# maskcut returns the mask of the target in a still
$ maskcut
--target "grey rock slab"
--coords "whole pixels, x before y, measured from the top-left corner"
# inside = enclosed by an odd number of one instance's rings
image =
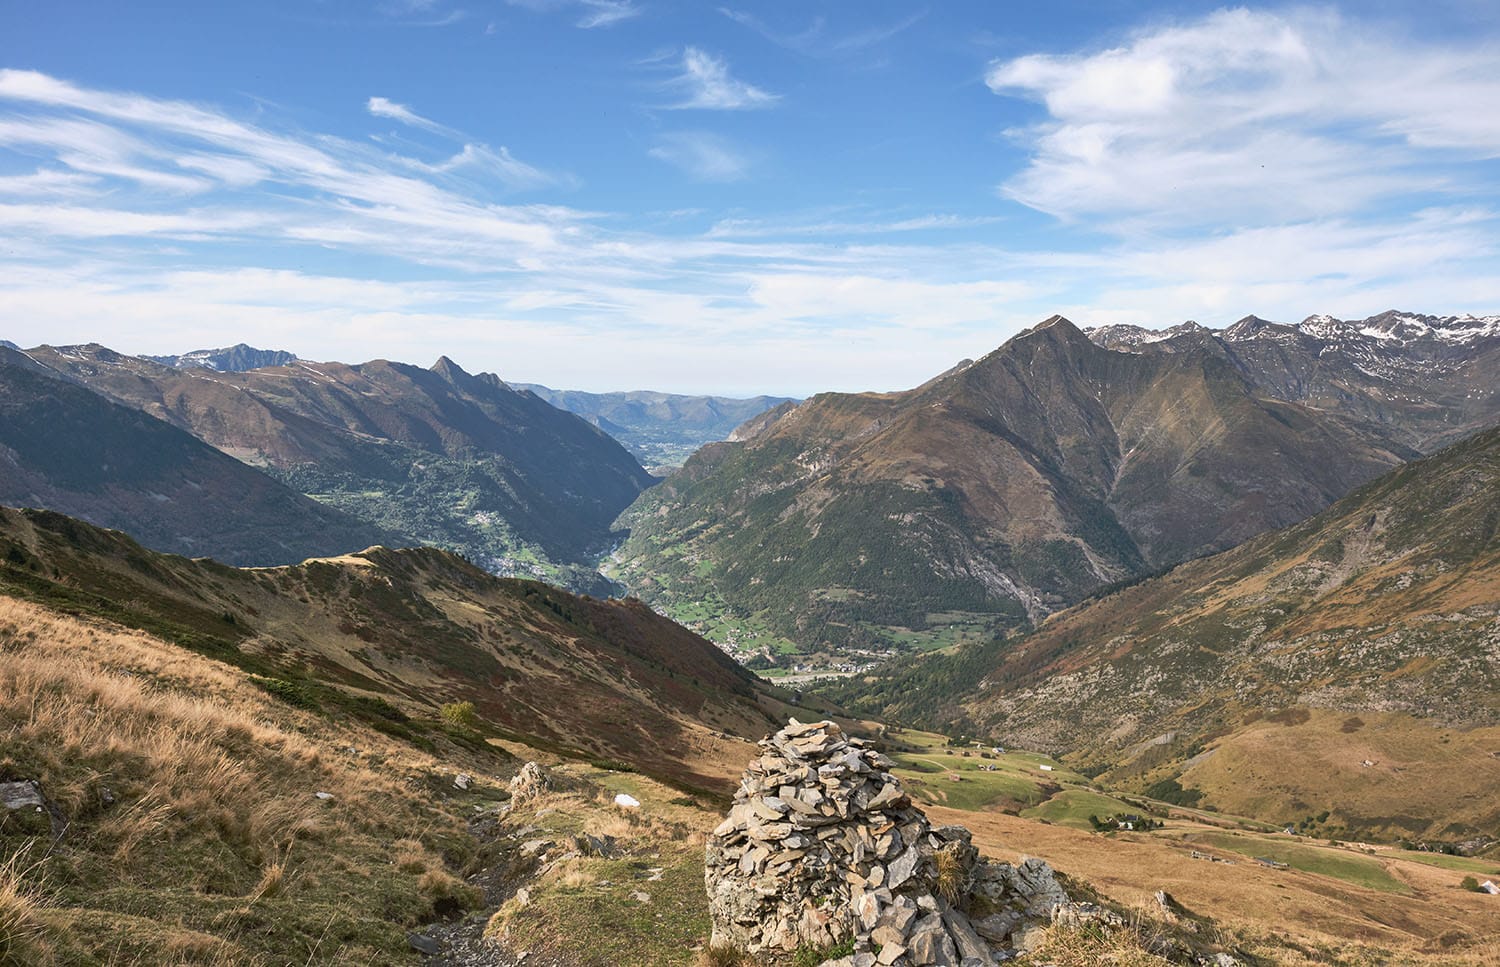
[[[913,876],[921,859],[919,851],[915,848],[909,848],[891,861],[887,869],[890,888],[898,889]]]
[[[942,920],[960,955],[966,963],[970,960],[976,960],[984,967],[990,967],[994,963],[987,945],[976,932],[966,916],[944,905],[942,912]]]
[[[442,945],[438,940],[420,933],[410,932],[406,937],[409,946],[420,953],[430,956],[441,953]]]
[[[936,914],[931,914],[918,922],[911,935],[909,943],[909,950],[913,962],[919,965],[955,965],[959,959],[956,947],[943,927],[941,917]]]

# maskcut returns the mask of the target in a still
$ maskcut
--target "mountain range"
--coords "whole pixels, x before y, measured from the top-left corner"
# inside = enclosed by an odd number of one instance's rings
[[[177,355],[148,355],[141,357],[174,368],[202,368],[220,372],[241,372],[254,369],[281,366],[297,361],[298,357],[289,351],[257,349],[242,342],[231,347],[197,350]]]
[[[19,352],[0,348],[0,502],[55,510],[129,532],[153,548],[191,556],[210,556],[236,564],[284,564],[395,540],[390,532],[296,493],[268,475],[226,455],[188,433],[134,409],[113,403],[45,368]]]
[[[1221,354],[1250,381],[1271,396],[1353,416],[1385,426],[1396,438],[1425,453],[1492,423],[1500,409],[1500,387],[1494,377],[1500,352],[1500,316],[1434,316],[1389,310],[1363,320],[1342,320],[1314,314],[1296,325],[1273,323],[1250,315],[1223,330],[1210,330],[1189,322],[1157,333],[1132,326],[1102,327],[1088,332],[1094,341],[1109,348],[1144,353],[1204,350]]]
[[[452,548],[495,572],[546,575],[579,588],[606,589],[593,569],[594,558],[609,545],[611,521],[654,479],[620,445],[597,428],[487,374],[471,375],[445,357],[430,369],[379,360],[358,365],[301,362],[244,371],[219,371],[196,365],[179,368],[89,345],[28,349],[25,358],[81,386],[179,428],[333,508],[398,537],[395,542]],[[265,517],[262,526],[275,527],[275,518]]]
[[[1477,878],[1500,878],[1500,443],[1495,382],[1500,319],[1387,313],[1355,322],[1317,316],[1291,327],[1250,317],[1220,332],[1188,323],[1159,334],[1126,325],[1083,331],[1057,316],[907,392],[748,401],[731,433],[726,400],[570,394],[587,417],[556,409],[538,394],[453,364],[315,363],[240,346],[148,361],[93,345],[0,351],[0,504],[0,553],[0,962],[414,962],[418,950],[445,963],[748,963],[714,944],[718,907],[704,897],[704,846],[729,830],[770,843],[750,891],[804,890],[826,836],[893,851],[858,882],[944,876],[942,855],[1027,853],[1056,866],[1087,920],[1048,927],[1016,963],[1489,963],[1499,921]],[[796,692],[773,686],[658,610],[693,619],[737,652],[826,648],[848,678]],[[723,435],[659,483],[602,431]],[[528,571],[604,591],[593,565],[621,537],[609,567],[650,599],[603,599],[492,571]],[[903,849],[895,802],[926,810],[948,846]],[[744,776],[727,824],[723,812],[756,738],[786,727]],[[871,666],[871,647],[930,648]],[[841,953],[820,943],[787,958],[815,964]],[[834,814],[874,815],[881,824],[853,832]]]
[[[1113,583],[1138,577],[1303,519],[1387,469],[1497,419],[1500,403],[1491,374],[1500,369],[1500,332],[1494,321],[1387,314],[1361,324],[1336,324],[1318,316],[1296,328],[1247,319],[1218,334],[1190,324],[1158,337],[1120,327],[1087,334],[1059,316],[1019,335],[994,352],[903,393],[825,394],[771,411],[737,431],[731,441],[705,446],[675,475],[640,498],[621,518],[629,532],[611,572],[636,592],[682,618],[707,608],[798,647],[944,640],[949,630],[975,624],[982,636],[1031,623]]]

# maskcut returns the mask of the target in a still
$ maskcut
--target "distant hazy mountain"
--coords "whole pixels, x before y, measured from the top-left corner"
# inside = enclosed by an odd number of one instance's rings
[[[241,372],[261,368],[287,365],[299,358],[292,353],[286,351],[257,349],[241,342],[233,347],[214,349],[202,349],[179,355],[141,357],[176,368],[196,367],[223,372]]]
[[[1418,453],[1418,445],[1494,411],[1494,386],[1485,389],[1487,404],[1457,399],[1473,389],[1469,372],[1457,364],[1436,378],[1461,384],[1428,392],[1410,422],[1405,404],[1372,415],[1359,399],[1341,409],[1323,397],[1278,399],[1272,369],[1280,358],[1191,331],[1123,353],[1098,345],[1065,319],[1054,317],[973,364],[956,368],[912,391],[888,394],[821,394],[739,432],[740,441],[708,445],[621,517],[631,536],[618,553],[619,576],[635,591],[669,608],[697,602],[761,623],[801,644],[900,640],[913,630],[940,640],[943,630],[977,620],[997,627],[1034,621],[1104,586],[1235,544],[1314,514],[1353,488]],[[1247,372],[1248,358],[1268,371]]]
[[[106,396],[182,428],[227,453],[265,469],[295,489],[416,542],[452,549],[500,573],[547,574],[581,589],[603,589],[591,563],[609,543],[611,520],[654,480],[616,441],[578,417],[554,408],[532,394],[516,392],[494,375],[470,375],[445,357],[430,369],[379,360],[359,365],[297,361],[284,366],[237,372],[215,372],[199,367],[175,368],[92,345],[29,350],[36,360]]]
[[[1455,837],[1497,828],[1500,804],[1489,792],[1500,782],[1500,760],[1493,754],[1500,731],[1500,664],[1495,661],[1500,612],[1500,429],[1496,427],[1390,472],[1308,520],[1058,614],[1020,643],[997,643],[954,656],[917,661],[885,680],[857,684],[840,697],[876,714],[976,730],[1031,747],[1073,754],[1116,780],[1175,781],[1226,810],[1282,822],[1305,815],[1307,802],[1337,803],[1338,822],[1391,835]]]
[[[118,405],[68,380],[45,374],[30,359],[12,350],[0,349],[0,503],[49,509],[125,531],[152,548],[192,556],[211,556],[236,564],[270,565],[297,562],[309,557],[344,553],[396,540],[389,532],[294,492],[275,479],[224,454],[182,430],[128,407]]]
[[[20,347],[8,340],[0,339],[0,347],[13,350],[19,350]]]
[[[514,384],[515,388],[532,392],[551,404],[584,417],[620,441],[647,466],[679,467],[693,451],[705,444],[726,439],[742,423],[785,402],[790,398],[763,396],[744,398],[678,395],[648,391],[619,392],[598,394],[579,391],[555,390],[536,384]]]

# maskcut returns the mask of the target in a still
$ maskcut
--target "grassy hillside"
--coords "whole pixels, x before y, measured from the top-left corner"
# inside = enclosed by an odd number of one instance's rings
[[[357,723],[298,709],[260,689],[242,672],[144,634],[63,615],[0,595],[0,781],[36,780],[67,823],[59,837],[26,828],[15,814],[0,820],[0,962],[17,965],[150,963],[159,964],[407,963],[407,930],[480,904],[480,895],[460,878],[476,854],[462,817],[502,795],[506,756],[441,740],[426,752]],[[452,789],[452,776],[459,769],[481,777],[468,794]]]
[[[391,735],[344,713],[305,707],[295,690],[270,689],[238,667],[147,633],[0,594],[0,781],[36,779],[67,825],[55,840],[48,820],[0,819],[0,962],[31,967],[120,964],[402,964],[423,962],[408,937],[449,943],[456,962],[592,964],[708,964],[708,903],[702,887],[702,838],[722,820],[722,806],[642,775],[591,762],[576,752],[446,724],[437,716],[407,718],[408,735]],[[1456,886],[1462,875],[1499,873],[1492,861],[1346,849],[1262,832],[1227,819],[1210,826],[1189,815],[1150,833],[1092,832],[1069,814],[1110,800],[1044,756],[1020,753],[985,759],[923,734],[891,735],[899,772],[936,820],[974,828],[976,845],[1001,860],[1038,855],[1069,875],[1071,888],[1131,912],[1131,928],[1115,935],[1054,929],[1022,964],[1165,964],[1146,948],[1172,936],[1233,951],[1245,963],[1475,967],[1500,935],[1495,905]],[[921,781],[960,789],[998,776],[1042,803],[1015,817],[1013,802],[981,797],[944,807]],[[522,759],[540,759],[551,771],[551,789],[519,803],[506,802],[505,785]],[[717,751],[716,770],[735,775],[756,752],[748,743]],[[1186,910],[1166,915],[1149,900],[1153,890],[1168,889]],[[1251,856],[1279,857],[1287,869],[1261,868]],[[618,792],[641,801],[635,810],[613,805]],[[474,779],[467,790],[454,785],[460,771]]]
[[[442,704],[470,701],[487,729],[618,761],[696,788],[721,788],[720,750],[742,748],[739,736],[759,736],[782,706],[766,688],[716,648],[633,601],[596,601],[533,582],[497,578],[443,551],[378,549],[281,568],[242,569],[148,552],[126,537],[50,513],[0,509],[0,593],[144,630],[256,675],[265,687],[307,708],[359,719],[397,735],[408,736],[407,717],[434,717]]]
[[[1428,459],[1404,465],[1303,523],[1101,597],[1053,618],[1024,640],[988,644],[892,670],[892,675],[852,683],[834,694],[869,711],[929,722],[945,718],[958,727],[1059,752],[1092,773],[1140,788],[1171,782],[1217,806],[1291,824],[1329,808],[1321,825],[1384,836],[1453,839],[1500,833],[1500,807],[1490,793],[1500,781],[1500,668],[1494,653],[1500,589],[1500,428],[1479,434]]]

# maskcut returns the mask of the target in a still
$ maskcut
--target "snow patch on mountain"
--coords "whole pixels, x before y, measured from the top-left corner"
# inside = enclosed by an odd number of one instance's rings
[[[1084,330],[1095,343],[1108,348],[1127,351],[1164,342],[1188,333],[1206,332],[1230,344],[1256,340],[1266,340],[1284,343],[1309,338],[1344,349],[1350,349],[1360,344],[1389,351],[1425,343],[1429,345],[1464,346],[1483,340],[1500,338],[1500,315],[1477,316],[1470,314],[1438,317],[1392,310],[1361,320],[1344,320],[1325,314],[1311,315],[1296,325],[1271,322],[1254,316],[1248,316],[1221,330],[1212,330],[1190,321],[1160,331],[1134,325],[1111,325]]]

